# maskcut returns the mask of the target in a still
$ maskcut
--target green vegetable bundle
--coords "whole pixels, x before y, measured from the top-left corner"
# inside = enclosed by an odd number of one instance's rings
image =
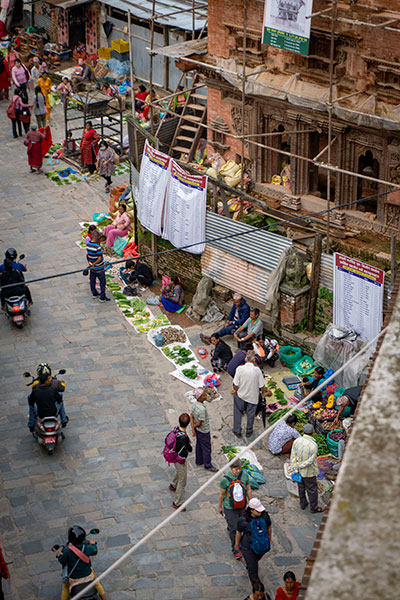
[[[222,450],[224,454],[228,457],[229,460],[231,460],[235,457],[238,452],[238,450],[236,447],[232,446],[222,446]]]
[[[183,375],[189,378],[190,379],[196,379],[198,375],[197,373],[197,369],[193,367],[189,369],[183,369],[182,371]]]
[[[314,433],[313,436],[312,436],[317,443],[318,447],[318,456],[321,456],[326,455],[330,453],[330,451],[327,444],[325,436],[321,434]]]

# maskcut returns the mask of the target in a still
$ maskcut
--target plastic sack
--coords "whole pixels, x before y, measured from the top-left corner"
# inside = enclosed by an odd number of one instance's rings
[[[266,483],[266,479],[260,472],[257,466],[255,465],[249,464],[251,465],[247,465],[244,469],[260,484],[264,484]]]
[[[302,478],[300,474],[295,472],[291,474],[291,477],[292,481],[297,482],[301,482],[302,480]]]
[[[289,346],[282,346],[279,351],[280,359],[283,364],[290,368],[297,362],[300,360],[303,355],[301,348],[297,347]]]
[[[218,387],[221,383],[220,379],[218,375],[214,373],[208,375],[204,378],[203,383],[206,387]]]
[[[315,362],[321,365],[326,369],[330,368],[336,371],[366,345],[360,338],[355,336],[353,332],[349,332],[345,329],[329,324],[315,349],[313,357]],[[368,363],[369,359],[375,348],[371,348],[365,352],[356,360],[349,365],[344,371],[335,376],[335,380],[338,385],[347,388],[358,385],[361,375]]]
[[[154,339],[154,342],[157,347],[162,347],[164,343],[164,338],[162,334],[161,333],[157,333]]]
[[[148,305],[155,306],[159,304],[160,302],[160,297],[158,296],[150,296],[146,298],[146,302]]]
[[[162,287],[171,283],[171,279],[167,276],[162,276]]]
[[[257,489],[259,488],[259,484],[255,478],[253,477],[251,473],[249,473],[249,482],[251,489]]]
[[[114,242],[113,247],[113,249],[116,253],[118,255],[121,257],[123,256],[123,251],[128,242],[127,241],[127,240],[121,237],[117,237]]]
[[[314,361],[309,355],[305,355],[291,367],[291,371],[296,375],[300,376],[304,376],[311,373],[314,369]]]
[[[123,250],[123,257],[126,258],[131,257],[129,258],[134,258],[139,257],[138,248],[138,246],[133,242],[129,242],[125,247]]]

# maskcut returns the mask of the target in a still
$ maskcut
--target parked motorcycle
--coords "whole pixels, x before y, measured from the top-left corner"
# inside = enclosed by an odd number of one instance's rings
[[[35,423],[35,427],[33,433],[34,438],[38,441],[39,444],[45,447],[49,455],[53,454],[56,445],[65,439],[65,435],[62,431],[62,422],[59,413],[53,416],[45,417],[42,419],[36,416]],[[32,381],[26,385],[29,387],[34,383],[37,378],[33,376],[28,372],[24,372],[24,377],[31,377]],[[55,377],[66,373],[66,369],[60,369]]]
[[[5,309],[6,315],[18,328],[22,328],[24,324],[25,318],[30,315],[29,304],[28,300],[25,294],[17,296],[11,296],[5,300]],[[21,261],[25,256],[24,254],[21,254],[17,262]]]
[[[57,544],[50,549],[54,552],[63,552],[70,542],[71,543],[80,545],[91,543],[86,538],[86,533],[84,529],[78,526],[70,527],[68,534],[69,542],[65,545],[61,546]],[[79,579],[74,580],[68,573],[68,567],[63,567],[63,583],[69,582],[69,588],[70,598],[76,597],[88,584],[88,582],[83,582]],[[99,598],[97,590],[93,587],[82,596],[82,600],[98,600]],[[90,530],[89,535],[96,535],[100,533],[99,529],[95,528]]]

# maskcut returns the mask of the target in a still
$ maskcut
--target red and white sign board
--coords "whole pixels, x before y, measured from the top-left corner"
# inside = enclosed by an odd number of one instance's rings
[[[358,333],[363,341],[367,342],[373,339],[380,332],[382,325],[383,313],[384,271],[355,259],[335,252],[334,257],[334,325],[348,329],[352,329]]]

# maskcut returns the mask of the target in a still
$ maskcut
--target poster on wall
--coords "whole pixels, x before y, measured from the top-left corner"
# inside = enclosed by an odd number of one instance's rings
[[[312,14],[312,8],[313,0],[265,0],[263,27],[262,39],[262,43],[307,56],[309,52],[309,43],[311,23],[311,19],[305,17]]]
[[[146,141],[140,168],[139,185],[139,191],[137,203],[139,220],[146,229],[157,235],[161,235],[162,217],[166,191],[168,182],[171,158],[163,153],[151,147]]]
[[[384,278],[384,271],[360,261],[335,252],[334,257],[334,312],[333,319],[335,325],[356,331],[364,342],[372,340],[380,331],[382,326],[383,310]]]
[[[196,244],[185,251],[200,255],[204,251],[207,183],[207,175],[190,175],[172,159],[171,164],[170,175],[166,198],[163,237],[169,240],[176,248],[192,244]]]

